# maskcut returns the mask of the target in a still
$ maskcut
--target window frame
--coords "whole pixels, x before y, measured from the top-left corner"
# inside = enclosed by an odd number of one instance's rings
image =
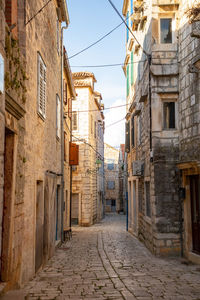
[[[72,131],[78,131],[78,111],[73,111],[72,114]],[[74,119],[75,121],[74,117],[76,116],[76,129],[74,129]]]
[[[167,99],[162,99],[162,130],[165,131],[170,131],[177,130],[177,117],[176,119],[177,113],[177,100],[175,99],[169,99],[165,98]],[[173,128],[169,128],[165,127],[165,116],[164,107],[164,103],[169,103],[172,102],[174,103],[174,113],[175,127]]]
[[[136,143],[135,142],[135,117],[133,114],[131,117],[131,147],[134,148],[135,148],[136,144],[135,146]]]
[[[114,190],[115,188],[115,181],[111,180],[107,181],[107,189],[110,190]],[[109,185],[109,183],[113,182],[111,183],[113,183],[113,187],[110,188]]]
[[[164,45],[170,45],[174,43],[175,41],[175,14],[160,14],[158,18],[158,23],[159,39],[159,44]],[[170,43],[161,43],[161,19],[171,19],[172,21],[172,42]]]

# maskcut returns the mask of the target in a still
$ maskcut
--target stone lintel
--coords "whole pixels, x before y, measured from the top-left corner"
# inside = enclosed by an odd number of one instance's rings
[[[25,112],[24,108],[18,103],[6,92],[5,102],[5,106],[6,110],[7,111],[12,115],[18,120],[22,118],[24,116]]]

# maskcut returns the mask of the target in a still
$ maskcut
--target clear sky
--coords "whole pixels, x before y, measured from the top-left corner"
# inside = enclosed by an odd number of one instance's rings
[[[84,71],[94,72],[97,82],[94,89],[102,94],[103,101],[106,107],[125,104],[125,89],[126,85],[125,81],[125,77],[121,66],[101,68],[77,68],[72,66],[82,66],[123,63],[125,58],[125,25],[123,24],[102,41],[88,50],[70,60],[70,64],[73,72]],[[119,17],[113,9],[108,0],[67,0],[70,20],[69,28],[64,33],[64,41],[69,57],[86,47],[100,38],[122,22]],[[124,121],[123,121],[115,125],[107,128],[105,132],[105,141],[113,146],[119,146],[120,143],[124,143]],[[105,111],[105,118],[106,126],[125,117],[125,107],[109,110]],[[113,2],[119,11],[122,12],[123,0],[113,0]]]

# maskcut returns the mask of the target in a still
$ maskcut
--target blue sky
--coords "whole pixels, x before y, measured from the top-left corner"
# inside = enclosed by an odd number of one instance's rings
[[[72,66],[110,64],[119,63],[123,63],[125,56],[125,28],[123,23],[120,27],[102,41],[88,50],[70,60],[72,71],[89,71],[94,73],[97,80],[97,82],[94,88],[102,94],[105,107],[109,107],[115,105],[125,104],[125,86],[126,88],[125,78],[121,66],[101,68],[76,68]],[[121,23],[121,20],[111,6],[108,0],[67,0],[70,20],[69,28],[64,32],[64,41],[69,57],[86,47],[97,40]],[[105,137],[105,141],[113,146],[118,146],[119,144],[124,142],[124,121],[114,126],[109,127],[106,131]],[[105,111],[106,122],[106,126],[113,122],[122,119],[125,115],[125,109],[122,108]],[[119,11],[122,12],[123,0],[113,0],[113,2]],[[117,132],[111,139],[111,132]]]

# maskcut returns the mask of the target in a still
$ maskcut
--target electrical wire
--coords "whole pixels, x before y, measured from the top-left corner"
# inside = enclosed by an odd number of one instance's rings
[[[78,112],[78,113],[93,112],[98,111],[103,112],[103,111],[117,108],[124,107],[130,105],[130,103],[126,103],[128,104],[119,105],[117,106],[107,107],[101,110],[97,109],[87,110],[79,111],[70,111],[69,114],[77,113]],[[68,112],[63,113],[66,115],[68,115]]]
[[[39,10],[36,14],[31,17],[25,24],[25,26],[29,23],[43,10],[52,0],[48,0],[50,1],[46,1],[48,2],[40,9]]]
[[[105,125],[105,129],[118,123],[123,121],[124,119],[125,121],[125,116],[124,118],[117,121],[106,126]]]
[[[125,64],[123,63],[118,63],[114,64],[110,64],[96,65],[86,65],[72,66],[70,67],[77,68],[93,68],[108,67],[122,66]],[[146,62],[148,60],[139,60],[141,61],[131,62],[127,63],[126,65],[130,65],[138,63]]]
[[[115,6],[112,2],[111,0],[108,0],[111,5],[115,11],[121,19],[131,34],[137,43],[141,48],[143,52],[147,57],[148,59],[150,55],[150,54],[147,53],[139,42],[135,35],[133,33],[129,26],[128,26],[126,22],[119,12]]]
[[[106,34],[100,38],[95,42],[94,42],[85,48],[74,54],[67,59],[71,59],[84,52],[92,47],[101,41],[117,29],[124,23],[122,22]],[[130,16],[125,19],[127,20],[133,15],[131,14]]]

